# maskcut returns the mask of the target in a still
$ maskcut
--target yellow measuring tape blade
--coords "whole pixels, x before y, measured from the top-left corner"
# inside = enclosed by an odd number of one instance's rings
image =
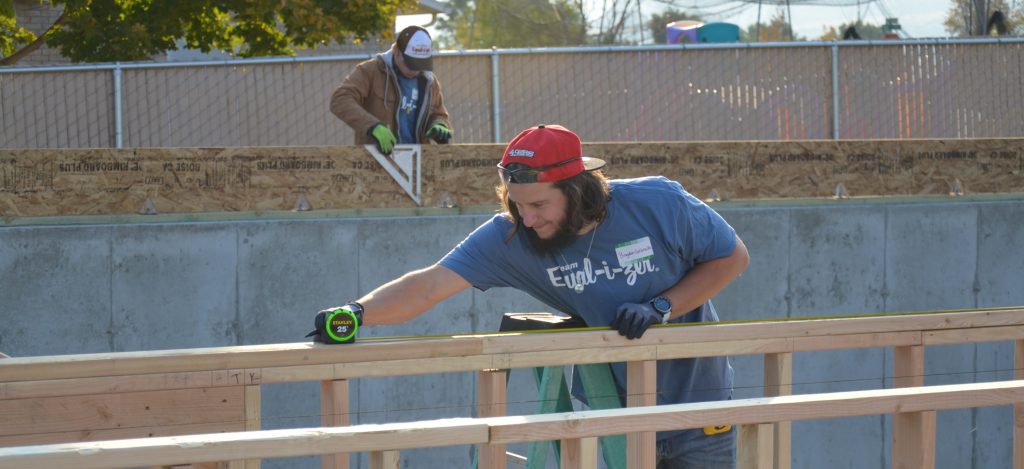
[[[857,318],[949,314],[947,313],[1002,311],[1020,309],[1024,308],[1024,306],[1010,307],[959,309],[928,311],[882,313],[873,313],[827,316],[813,316],[782,318],[730,320],[725,321],[663,324],[658,324],[651,326],[656,328],[669,327],[688,327],[712,325],[741,324],[763,322],[773,323],[830,319],[848,319]],[[500,331],[410,336],[359,337],[358,342],[375,341],[417,340],[467,337],[484,337],[529,334],[536,334],[610,330],[610,326],[594,326],[588,327],[515,331]]]

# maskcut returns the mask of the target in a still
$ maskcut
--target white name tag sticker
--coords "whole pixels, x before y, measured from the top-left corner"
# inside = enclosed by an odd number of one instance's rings
[[[618,244],[615,249],[616,255],[620,266],[623,267],[641,262],[644,260],[653,258],[654,254],[653,248],[649,236],[638,239]]]

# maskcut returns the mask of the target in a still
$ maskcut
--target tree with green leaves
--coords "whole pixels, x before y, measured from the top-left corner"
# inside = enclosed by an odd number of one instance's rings
[[[18,49],[30,43],[36,39],[36,35],[18,24],[15,18],[15,12],[13,0],[0,0],[0,58],[7,57],[14,53]]]
[[[692,21],[705,22],[697,15],[691,14],[683,10],[678,10],[673,8],[669,8],[658,14],[653,14],[647,23],[648,28],[655,44],[665,44],[667,40],[667,32],[666,28],[668,24],[677,21],[691,20]]]
[[[572,46],[584,44],[588,41],[586,27],[581,10],[582,2],[574,4],[566,0],[452,0],[449,4],[451,11],[448,19],[439,19],[438,28],[442,33],[438,39],[442,47],[468,49],[490,48]]]
[[[290,55],[297,49],[310,49],[334,41],[338,43],[359,42],[377,37],[391,37],[395,17],[402,8],[410,9],[417,4],[414,0],[237,0],[179,0],[171,1],[149,0],[37,0],[64,11],[51,27],[38,37],[19,26],[14,13],[13,0],[0,0],[0,65],[10,65],[45,44],[59,50],[62,55],[74,62],[101,62],[146,60],[158,54],[177,49],[179,41],[186,47],[206,52],[217,49],[242,57]]]
[[[1007,36],[1015,36],[1024,34],[1024,4],[1017,0],[1011,0],[1009,4],[1004,0],[953,0],[953,5],[948,11],[944,24],[946,31],[955,36],[987,36],[991,34]],[[1001,34],[996,31],[995,24],[990,25],[996,12],[1002,17],[1002,21],[1006,28],[1005,32]]]

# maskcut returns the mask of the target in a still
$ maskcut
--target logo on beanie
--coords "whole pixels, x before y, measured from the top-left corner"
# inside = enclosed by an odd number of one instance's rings
[[[530,150],[522,149],[513,149],[509,151],[509,157],[525,157],[530,158],[534,157],[534,152]]]

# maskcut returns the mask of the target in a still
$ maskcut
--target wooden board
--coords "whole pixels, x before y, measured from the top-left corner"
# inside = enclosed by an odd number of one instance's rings
[[[244,431],[244,426],[239,422],[215,422],[211,423],[181,424],[173,426],[164,426],[83,430],[71,432],[37,433],[6,436],[0,436],[0,448],[31,445],[39,445],[60,443],[89,442],[154,437],[161,437],[213,433]]]
[[[0,149],[0,217],[137,214],[150,202],[158,213],[292,211],[302,195],[314,210],[339,209],[416,208],[414,201],[361,146],[336,147],[143,148],[131,149]],[[1024,193],[1024,139],[1008,139],[926,140],[593,143],[584,145],[584,153],[607,160],[606,175],[616,178],[662,175],[680,182],[698,197],[709,198],[714,191],[722,200],[752,200],[770,198],[818,198],[834,196],[840,183],[850,196],[898,196],[949,195],[957,180],[965,194]],[[424,207],[485,205],[495,203],[496,165],[504,145],[431,145],[422,147],[422,198]]]
[[[778,321],[654,326],[639,340],[629,340],[609,330],[523,334],[481,334],[443,338],[366,340],[342,347],[302,343],[255,345],[214,348],[10,358],[0,360],[0,395],[31,395],[32,382],[21,387],[19,381],[119,376],[152,373],[180,373],[222,369],[246,371],[239,376],[242,384],[432,373],[468,370],[559,365],[578,360],[632,361],[722,354],[722,342],[754,340],[750,353],[769,353],[793,351],[798,344],[778,346],[773,340],[800,336],[799,351],[813,350],[811,337],[834,337],[851,347],[915,343],[921,342],[894,332],[935,331],[979,327],[1024,327],[1024,308],[1001,308],[990,310]],[[467,355],[453,359],[450,352],[462,349]],[[576,357],[574,352],[591,348],[595,344],[602,344]],[[861,335],[856,341],[844,336]],[[827,343],[817,343],[820,347],[831,348]],[[693,344],[704,344],[697,348],[686,348]],[[274,370],[279,367],[299,370]]]
[[[245,388],[243,386],[102,394],[93,395],[0,400],[0,446],[97,440],[117,438],[181,435],[199,431],[207,432],[244,430],[246,424],[245,403]]]
[[[476,419],[454,418],[411,423],[372,424],[349,427],[326,427],[191,435],[101,442],[21,447],[8,449],[0,447],[0,466],[6,469],[29,468],[74,468],[78,469],[172,465],[201,461],[219,461],[245,457],[253,459],[328,454],[344,448],[352,452],[359,452],[487,443],[489,439],[487,424]],[[393,460],[396,455],[386,455],[386,459]]]
[[[585,438],[629,432],[658,431],[718,425],[722,420],[742,424],[759,424],[787,420],[805,420],[1009,405],[1024,400],[1024,381],[993,382],[801,395],[547,414],[473,419],[457,418],[415,422],[243,432],[43,446],[0,449],[0,466],[7,468],[68,467],[97,468],[168,464],[231,459],[241,454],[253,458],[264,458],[327,454],[343,448],[353,452],[374,451],[394,451],[403,449],[472,444],[501,444]]]
[[[1007,405],[1024,398],[1024,381],[995,382],[811,394],[705,402],[603,410],[595,410],[486,419],[490,427],[491,443],[513,443],[587,437],[645,431],[662,431],[720,425],[723,421],[735,424],[756,424],[782,421],[892,414],[899,412],[917,412]]]
[[[0,399],[16,399],[74,395],[101,394],[209,387],[236,386],[251,382],[250,377],[244,370],[219,370],[208,371],[173,373],[142,374],[123,376],[109,376],[89,378],[65,379],[49,381],[10,383],[0,382]]]

